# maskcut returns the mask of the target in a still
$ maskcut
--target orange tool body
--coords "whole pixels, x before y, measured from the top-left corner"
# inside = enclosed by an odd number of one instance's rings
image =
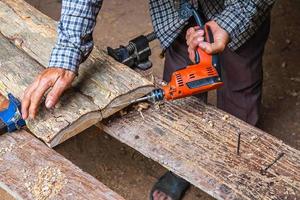
[[[198,48],[197,51],[199,58],[198,64],[190,65],[183,69],[175,71],[172,75],[170,82],[166,86],[162,87],[164,94],[164,98],[167,100],[172,100],[185,97],[190,96],[201,93],[216,89],[223,85],[223,82],[222,82],[218,72],[215,67],[213,61],[213,56],[219,56],[217,55],[209,55],[202,50],[203,49]],[[205,34],[206,32],[206,41],[211,43],[209,35],[210,30],[206,29]]]

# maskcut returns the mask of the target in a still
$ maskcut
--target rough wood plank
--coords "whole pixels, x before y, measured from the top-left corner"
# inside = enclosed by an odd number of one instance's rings
[[[116,117],[98,126],[117,139],[128,145],[174,172],[217,199],[263,199],[267,200],[276,199],[300,199],[300,152],[292,148],[268,134],[250,125],[211,106],[200,103],[192,97],[184,99],[165,103],[160,110],[150,109],[143,112],[143,118],[139,112],[133,111],[122,117]],[[285,155],[272,167],[268,170],[266,175],[262,175],[260,171],[274,160],[281,151]],[[237,136],[241,132],[241,151],[240,156],[236,155]]]
[[[90,175],[84,172],[76,166],[56,152],[46,146],[40,141],[25,131],[19,131],[14,133],[0,136],[0,188],[6,191],[9,195],[15,199],[41,200],[52,199],[68,199],[72,200],[79,199],[92,199],[115,200],[122,200],[123,198],[114,192]]]
[[[123,108],[112,106],[126,100],[131,100],[144,95],[153,89],[153,84],[129,68],[116,62],[100,50],[95,47],[88,60],[80,66],[79,76],[75,85],[83,94],[91,98],[95,104],[99,106],[103,117],[105,118]],[[56,22],[43,14],[22,0],[0,0],[0,32],[40,63],[44,66],[47,66],[50,54],[56,40]]]
[[[88,98],[81,94],[70,90],[69,92],[65,94],[56,108],[50,111],[43,107],[38,116],[37,119],[27,121],[27,126],[32,132],[34,134],[52,147],[60,143],[71,136],[81,132],[102,119],[102,115],[98,112],[99,108],[91,101]],[[0,81],[0,92],[3,94],[10,92],[20,99],[21,98],[26,87],[33,82],[34,79],[44,68],[19,49],[18,49],[0,34],[0,72],[1,76]]]

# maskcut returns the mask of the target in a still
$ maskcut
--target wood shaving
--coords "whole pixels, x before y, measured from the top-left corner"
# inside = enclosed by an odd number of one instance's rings
[[[208,121],[209,126],[213,128],[214,127],[214,123],[212,121]]]
[[[14,43],[17,47],[21,48],[23,43],[23,40],[19,38],[15,38],[14,41]]]
[[[139,111],[140,114],[143,120],[145,120],[144,116],[142,112],[143,111]]]
[[[229,119],[229,114],[228,116],[227,114],[223,116],[222,119],[225,121]]]
[[[61,190],[66,183],[67,185],[67,180],[65,176],[60,170],[61,169],[57,168],[45,167],[38,172],[38,176],[33,182],[29,182],[25,183],[25,187],[31,192],[35,200],[46,200],[52,198],[58,194]]]
[[[124,110],[120,110],[119,112],[121,117],[126,115],[128,112]]]
[[[14,144],[11,143],[8,147],[6,147],[0,148],[0,156],[3,156],[5,153],[10,152],[14,149]]]
[[[161,108],[164,104],[164,102],[162,101],[158,102],[157,101],[154,105],[154,109],[156,110],[160,110]]]
[[[252,142],[258,139],[257,135],[254,135],[250,137],[250,142]]]
[[[142,112],[140,111],[145,110],[149,109],[150,105],[150,104],[146,102],[143,102],[139,103],[136,107],[137,111]]]

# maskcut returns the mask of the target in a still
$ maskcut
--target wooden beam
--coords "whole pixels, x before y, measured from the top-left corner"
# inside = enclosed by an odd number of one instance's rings
[[[300,152],[272,136],[212,106],[201,103],[195,98],[187,98],[171,102],[167,102],[158,110],[151,108],[141,113],[133,111],[122,117],[115,117],[99,124],[102,129],[117,139],[128,145],[174,172],[217,199],[263,199],[267,200],[276,199],[300,199]],[[280,153],[285,153],[274,165],[267,170],[266,174],[260,172],[265,168],[275,160]],[[238,136],[239,132],[241,136],[240,156],[236,154]]]
[[[84,172],[76,166],[56,152],[46,146],[40,141],[25,131],[19,131],[14,133],[0,136],[0,194],[2,194],[1,189],[6,192],[5,196],[9,199],[27,199],[29,200],[34,199],[38,200],[49,199],[88,199],[123,200],[123,198],[90,175]]]
[[[27,121],[27,126],[32,132],[34,134],[52,147],[60,143],[66,139],[84,130],[102,119],[99,108],[85,96],[71,90],[64,95],[59,104],[58,107],[50,111],[46,110],[45,107],[41,108],[40,113],[36,119]],[[32,83],[34,79],[43,69],[39,64],[13,45],[0,34],[0,72],[1,76],[0,81],[0,91],[2,94],[13,93],[17,98],[21,99],[24,91],[28,85]]]
[[[81,91],[81,93],[87,96],[100,108],[103,119],[122,109],[122,107],[115,107],[113,106],[125,100],[131,100],[144,95],[153,89],[153,84],[126,66],[116,62],[107,55],[101,50],[95,48],[87,60],[87,61],[80,66],[79,76],[74,86]],[[8,39],[44,66],[47,67],[51,51],[56,41],[56,29],[57,23],[53,20],[40,12],[22,0],[0,0],[0,32]]]
[[[0,194],[1,200],[24,199],[41,199],[96,199],[119,200],[123,200],[122,197],[115,193],[93,177],[84,172],[53,150],[50,149],[37,139],[25,131],[24,130],[13,133],[7,134],[0,136]],[[4,96],[0,94],[0,110],[6,109],[8,106],[8,100]]]

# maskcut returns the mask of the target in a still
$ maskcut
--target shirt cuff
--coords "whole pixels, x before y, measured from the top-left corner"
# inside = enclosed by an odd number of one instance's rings
[[[63,47],[56,45],[53,49],[51,55],[48,67],[51,68],[61,68],[72,71],[73,72],[77,75],[78,73],[78,69],[81,62],[82,57],[81,52],[79,49],[68,47]]]

